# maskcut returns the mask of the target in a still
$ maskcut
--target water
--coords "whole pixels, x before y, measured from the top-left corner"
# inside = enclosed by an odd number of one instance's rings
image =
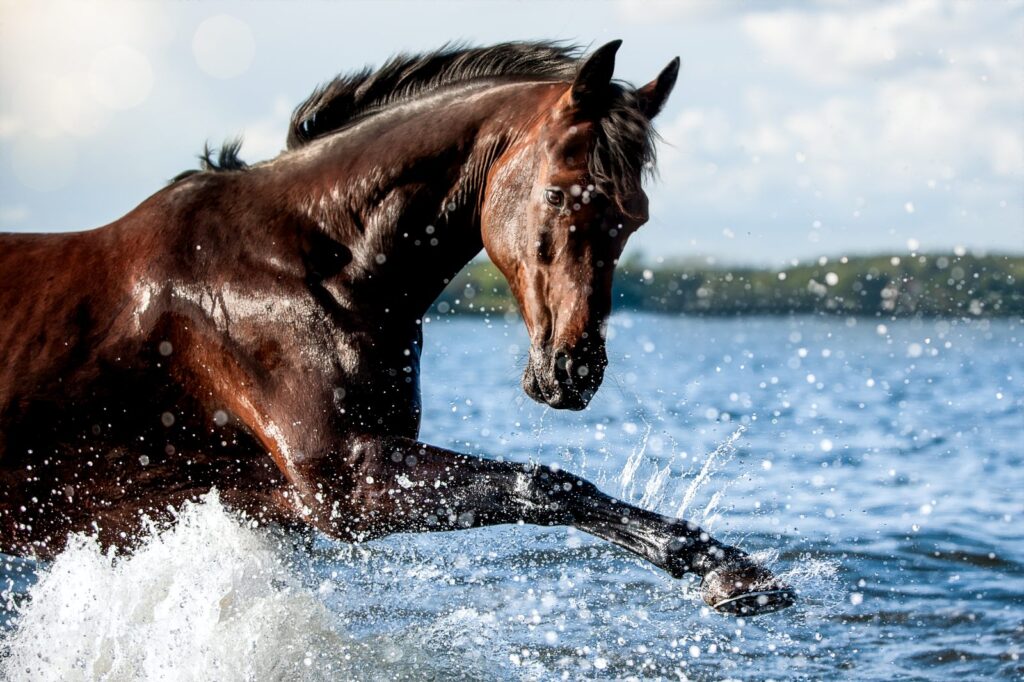
[[[813,318],[710,320],[624,315],[613,319],[610,376],[588,412],[558,413],[531,403],[516,386],[526,340],[519,322],[448,319],[427,325],[424,440],[463,451],[553,463],[584,473],[605,490],[666,513],[682,513],[761,557],[801,590],[801,606],[765,617],[737,621],[705,610],[690,580],[675,581],[624,552],[583,534],[556,528],[506,527],[430,535],[396,536],[353,548],[319,539],[310,547],[239,522],[212,497],[186,510],[173,530],[154,534],[132,558],[115,560],[82,538],[47,568],[12,558],[4,569],[8,614],[19,618],[4,637],[4,674],[11,679],[201,680],[290,679],[881,679],[1018,678],[1024,674],[1024,541],[1020,530],[1024,507],[1024,389],[1024,330],[1016,322],[878,321]]]

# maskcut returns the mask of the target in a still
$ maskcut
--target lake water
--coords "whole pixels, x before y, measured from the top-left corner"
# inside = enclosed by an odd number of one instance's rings
[[[4,569],[8,613],[20,618],[4,637],[4,672],[10,679],[527,679],[968,679],[1024,676],[1024,351],[1024,331],[1018,321],[900,321],[825,319],[699,319],[618,314],[611,322],[610,371],[590,409],[579,414],[554,411],[529,402],[517,385],[527,343],[520,321],[447,318],[426,326],[423,440],[467,452],[559,464],[588,476],[609,492],[666,513],[684,515],[761,557],[801,591],[799,607],[743,621],[704,609],[691,580],[676,581],[615,547],[561,528],[503,527],[433,535],[395,536],[353,548],[319,539],[311,549],[239,523],[212,497],[186,510],[175,529],[153,537],[131,558],[114,561],[84,537],[47,568],[9,558]]]

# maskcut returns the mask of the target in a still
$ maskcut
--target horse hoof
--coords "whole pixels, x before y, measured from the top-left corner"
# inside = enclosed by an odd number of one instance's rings
[[[796,600],[796,592],[791,588],[780,583],[771,572],[757,564],[745,561],[738,564],[731,564],[713,570],[705,575],[701,588],[702,599],[717,612],[739,616],[753,616],[766,614],[792,606]]]

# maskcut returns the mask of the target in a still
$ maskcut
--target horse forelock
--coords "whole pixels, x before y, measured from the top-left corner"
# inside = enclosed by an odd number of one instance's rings
[[[642,182],[654,173],[656,158],[655,143],[658,136],[649,119],[641,110],[636,92],[633,88],[625,84],[612,82],[613,93],[608,107],[598,122],[595,146],[588,160],[588,169],[596,185],[624,210],[627,203],[642,191]]]

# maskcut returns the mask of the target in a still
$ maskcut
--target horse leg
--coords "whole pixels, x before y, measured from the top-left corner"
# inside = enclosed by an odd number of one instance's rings
[[[753,615],[785,608],[794,602],[796,594],[741,550],[719,542],[694,524],[641,509],[602,493],[593,484],[566,471],[540,466],[490,460],[453,452],[407,439],[362,437],[350,448],[354,483],[350,499],[356,511],[345,530],[350,537],[375,537],[393,532],[443,530],[519,522],[541,525],[570,525],[627,549],[678,578],[690,571],[703,577],[702,596],[709,605],[722,612]]]

